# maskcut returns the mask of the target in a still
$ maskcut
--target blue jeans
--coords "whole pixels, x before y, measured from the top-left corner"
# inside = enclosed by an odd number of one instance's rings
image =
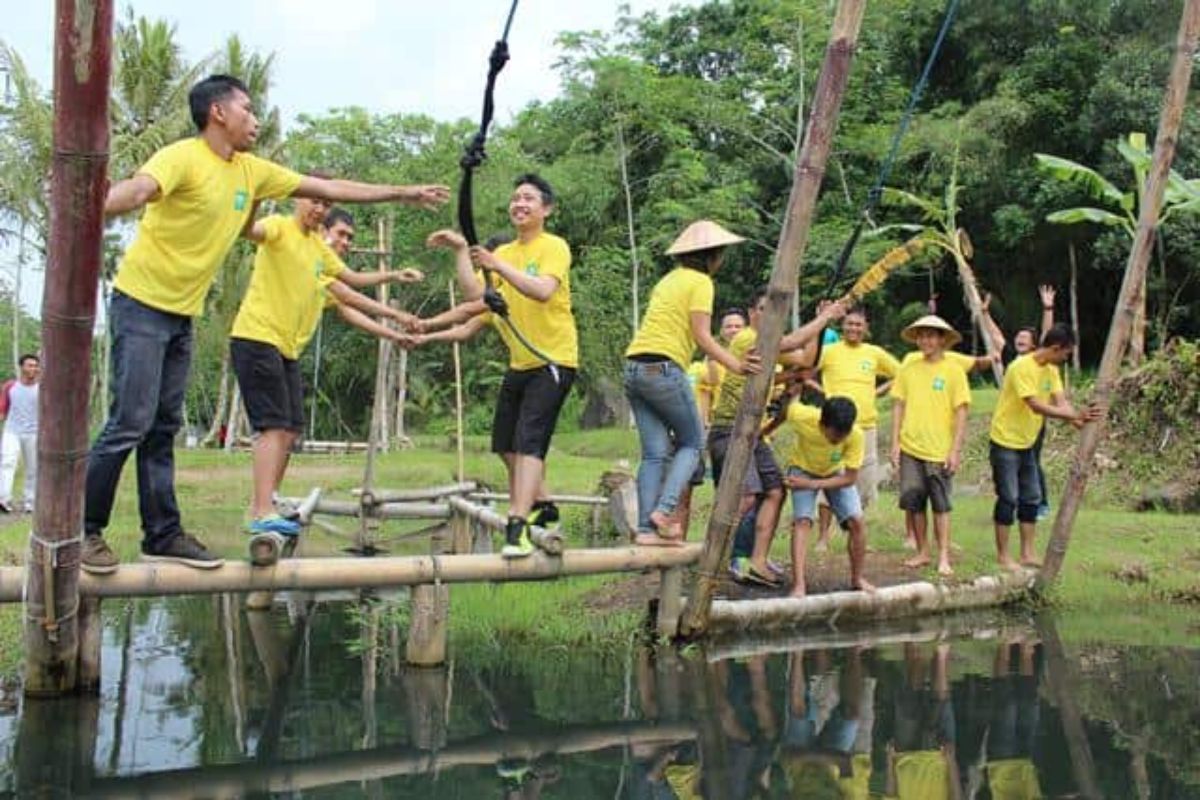
[[[685,372],[672,361],[644,363],[630,360],[626,363],[624,379],[625,393],[631,405],[641,442],[641,461],[637,472],[638,510],[638,529],[645,531],[651,530],[650,515],[655,510],[669,514],[673,512],[700,459],[704,434],[693,392]]]
[[[84,524],[87,534],[100,534],[108,525],[123,466],[130,453],[136,449],[139,508],[143,533],[142,552],[155,553],[183,530],[175,494],[173,444],[182,421],[182,412],[192,352],[192,318],[151,308],[119,292],[114,292],[109,312],[111,339],[111,393],[108,421],[90,450],[87,467]]]
[[[840,525],[845,526],[851,519],[863,517],[863,508],[856,484],[851,484],[845,487],[824,490],[825,496]],[[795,521],[808,520],[811,524],[817,517],[816,511],[818,490],[812,489],[791,489],[793,505],[793,517]],[[802,476],[812,478],[819,478],[824,476],[815,476],[794,465],[788,469],[788,475]]]
[[[991,441],[989,455],[997,497],[993,515],[994,522],[1003,525],[1011,525],[1015,518],[1022,522],[1036,522],[1038,507],[1041,501],[1036,447],[1019,450],[1007,448]]]

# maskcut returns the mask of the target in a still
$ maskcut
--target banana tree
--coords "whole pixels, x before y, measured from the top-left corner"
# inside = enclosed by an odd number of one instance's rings
[[[1135,132],[1117,143],[1118,152],[1131,167],[1134,177],[1133,187],[1126,191],[1093,169],[1068,159],[1041,153],[1034,154],[1038,167],[1054,179],[1080,187],[1091,197],[1108,207],[1082,206],[1059,210],[1047,215],[1046,221],[1058,224],[1097,224],[1121,230],[1132,242],[1151,160],[1145,134]],[[1200,211],[1200,179],[1185,179],[1172,169],[1165,191],[1162,208],[1156,223],[1159,231],[1172,215]],[[1143,283],[1130,344],[1129,357],[1134,364],[1140,363],[1145,354],[1146,288]]]
[[[999,385],[1002,379],[1002,368],[999,362],[1001,343],[993,338],[984,320],[984,309],[974,271],[970,264],[973,248],[966,231],[957,224],[957,215],[959,211],[958,155],[956,151],[952,164],[951,174],[940,202],[892,187],[884,187],[882,198],[884,204],[903,207],[921,213],[920,223],[905,223],[883,226],[872,231],[873,237],[896,231],[914,235],[911,243],[939,249],[953,259],[974,324],[979,330],[988,355],[993,357],[993,372]]]

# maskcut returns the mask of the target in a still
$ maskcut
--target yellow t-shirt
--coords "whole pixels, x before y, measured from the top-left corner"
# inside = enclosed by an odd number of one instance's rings
[[[691,327],[691,313],[699,312],[711,315],[714,295],[713,281],[708,274],[686,267],[675,267],[654,286],[645,316],[638,331],[626,351],[625,356],[641,354],[663,354],[684,369],[690,361],[696,346]]]
[[[788,456],[788,465],[798,467],[814,477],[827,477],[840,472],[844,469],[861,469],[864,458],[864,433],[856,423],[847,438],[837,444],[830,443],[822,432],[820,424],[820,409],[794,401],[788,408],[787,422],[794,435],[792,448]]]
[[[571,304],[570,276],[571,254],[569,246],[562,238],[543,232],[527,244],[517,240],[496,248],[496,258],[531,276],[550,276],[558,279],[558,287],[547,301],[540,302],[524,295],[497,275],[493,278],[497,289],[507,302],[510,320],[534,346],[560,366],[578,368],[578,340]],[[510,369],[527,370],[544,366],[544,362],[532,353],[515,337],[507,324],[488,313],[488,319],[498,331],[510,352]]]
[[[1046,404],[1050,403],[1052,395],[1063,392],[1063,386],[1058,368],[1051,364],[1039,365],[1031,353],[1016,358],[1007,368],[991,423],[990,436],[995,443],[1010,449],[1027,449],[1034,445],[1044,423],[1044,417],[1031,409],[1024,399],[1032,397]]]
[[[701,778],[699,765],[695,764],[680,765],[674,764],[664,769],[664,777],[671,789],[680,800],[703,800],[701,792]]]
[[[149,204],[139,222],[135,238],[119,264],[114,287],[126,295],[158,310],[194,317],[202,312],[206,295],[217,272],[248,219],[256,200],[287,197],[295,191],[301,180],[300,174],[248,153],[235,153],[228,162],[213,152],[203,139],[196,137],[178,141],[157,151],[137,172],[151,176],[160,187],[160,197]]]
[[[957,351],[951,350],[946,350],[943,354],[945,359],[959,367],[968,374],[974,369],[976,360],[974,356]],[[915,361],[923,360],[923,354],[918,350],[907,353],[901,361],[901,367],[905,366]]]
[[[894,378],[899,369],[899,362],[883,349],[873,344],[863,343],[852,346],[843,341],[823,347],[818,366],[824,393],[828,396],[842,396],[850,398],[854,403],[858,413],[857,422],[864,430],[876,427],[878,419],[875,397],[877,377]]]
[[[897,754],[895,767],[897,791],[896,797],[900,800],[940,800],[951,797],[949,784],[951,777],[946,755],[937,749],[928,751],[906,752]]]
[[[733,423],[745,387],[746,377],[727,370],[720,384],[720,388],[712,413],[712,421],[714,425],[728,425]],[[753,328],[747,327],[734,336],[729,345],[729,353],[741,362],[754,347],[757,341],[757,332]]]
[[[789,783],[789,795],[797,800],[806,800],[812,792],[831,785],[837,787],[843,800],[869,800],[870,792],[871,758],[869,754],[856,754],[852,756],[850,773],[843,778],[837,765],[825,761],[797,756],[782,756],[782,766]]]
[[[966,373],[943,357],[934,364],[922,359],[911,363],[901,368],[892,387],[891,396],[906,403],[900,435],[901,450],[916,458],[936,463],[943,463],[949,455],[953,442],[955,412],[960,407],[971,403],[971,395]]]
[[[252,275],[231,331],[232,337],[262,342],[275,346],[285,358],[293,360],[298,358],[314,332],[327,301],[326,287],[347,267],[326,244],[317,230],[305,234],[294,218],[272,214],[260,221],[264,231],[264,241],[258,245]]]
[[[704,408],[701,402],[702,394],[706,392],[704,380],[707,373],[707,365],[702,361],[696,361],[689,365],[686,372],[697,405],[697,409],[701,416],[702,423],[708,422],[704,418]]]
[[[993,800],[1041,800],[1044,796],[1041,791],[1036,769],[1030,758],[1010,759],[992,762],[987,765],[988,782]]]

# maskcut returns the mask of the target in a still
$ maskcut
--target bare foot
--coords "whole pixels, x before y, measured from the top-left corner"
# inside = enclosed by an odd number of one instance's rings
[[[874,593],[877,587],[864,579],[860,579],[851,582],[851,588],[868,593]]]
[[[1008,558],[1002,559],[998,562],[1002,568],[1009,571],[1017,571],[1020,569],[1020,565],[1010,557]]]
[[[953,576],[954,572],[949,562],[939,562],[938,569],[938,574],[943,577]]]
[[[664,537],[656,533],[639,533],[635,538],[635,544],[639,546],[664,547],[678,547],[682,546],[682,541],[677,538]]]
[[[918,555],[902,562],[904,567],[913,568],[919,568],[927,566],[931,563],[931,558],[927,555]]]
[[[915,537],[911,536],[907,536],[904,541],[904,547],[906,550],[915,551],[917,550],[917,545]]]
[[[794,585],[794,586],[790,593],[786,596],[790,598],[801,599],[806,597],[806,585],[802,582],[801,582]]]
[[[650,514],[649,518],[651,525],[657,530],[659,537],[670,539],[682,539],[682,528],[679,522],[674,516],[659,511],[655,511]]]

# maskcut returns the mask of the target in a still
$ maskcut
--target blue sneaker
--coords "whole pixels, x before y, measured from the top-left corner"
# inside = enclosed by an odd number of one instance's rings
[[[294,537],[301,533],[301,525],[296,521],[287,519],[277,514],[274,514],[251,520],[247,525],[247,533],[254,534],[274,533],[285,536]]]
[[[1050,505],[1046,503],[1043,503],[1038,506],[1036,517],[1037,522],[1047,519],[1050,515],[1051,511]]]

